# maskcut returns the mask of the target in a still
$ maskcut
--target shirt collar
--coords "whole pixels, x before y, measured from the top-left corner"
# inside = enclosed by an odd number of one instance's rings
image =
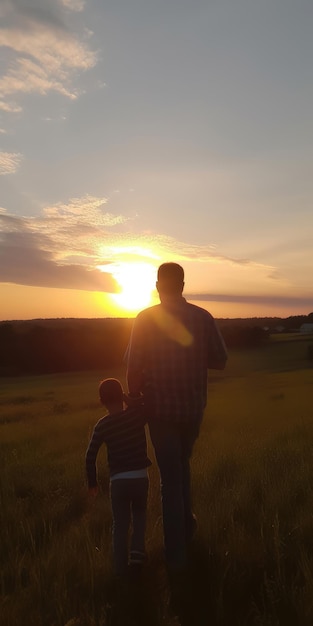
[[[171,310],[175,310],[179,309],[185,305],[186,304],[186,300],[183,296],[179,295],[174,295],[176,296],[170,295],[163,295],[162,297],[161,306],[165,307],[167,309]]]

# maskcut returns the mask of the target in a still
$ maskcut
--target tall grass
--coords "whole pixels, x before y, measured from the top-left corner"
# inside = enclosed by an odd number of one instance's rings
[[[194,506],[200,526],[191,551],[189,569],[176,619],[171,612],[168,583],[163,559],[161,514],[157,467],[151,467],[147,540],[148,559],[142,584],[122,590],[115,585],[111,566],[111,519],[105,449],[101,450],[98,462],[102,492],[93,506],[88,501],[84,481],[84,455],[93,424],[103,414],[97,398],[98,381],[107,374],[124,376],[124,372],[83,373],[6,380],[0,392],[1,474],[0,507],[0,586],[1,592],[0,623],[4,626],[51,626],[168,625],[281,626],[311,626],[313,621],[313,477],[312,370],[306,368],[299,351],[290,352],[286,362],[286,345],[277,345],[278,352],[255,352],[232,354],[225,375],[212,378],[209,388],[209,402],[192,461]]]

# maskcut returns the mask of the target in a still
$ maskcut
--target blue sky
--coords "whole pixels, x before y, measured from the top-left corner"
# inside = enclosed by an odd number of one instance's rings
[[[95,0],[6,0],[0,7],[0,115],[0,269],[1,319],[16,319],[21,317],[104,316],[112,310],[109,294],[120,289],[115,268],[149,263],[154,270],[163,260],[179,261],[186,269],[186,294],[220,317],[299,314],[313,311],[312,273],[313,111],[313,5],[311,0],[238,0],[186,1],[115,0],[111,3]]]

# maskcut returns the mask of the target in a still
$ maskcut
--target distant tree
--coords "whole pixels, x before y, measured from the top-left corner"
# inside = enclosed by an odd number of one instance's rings
[[[268,332],[262,328],[258,326],[246,326],[231,325],[224,327],[222,332],[227,348],[252,348],[260,346],[264,344],[268,339]]]
[[[313,344],[309,344],[307,348],[307,356],[308,360],[313,360]]]
[[[0,325],[0,375],[39,374],[44,374],[57,372],[101,369],[105,369],[122,364],[124,355],[129,341],[132,325],[132,319],[112,319],[84,320],[40,320],[33,322],[4,323]]]
[[[283,323],[287,331],[291,331],[298,330],[303,323],[307,322],[307,316],[303,315],[300,315],[296,316],[289,316]]]
[[[0,324],[0,373],[3,375],[10,375],[16,373],[16,352],[17,338],[16,333],[14,327],[12,323],[5,322],[5,323]]]

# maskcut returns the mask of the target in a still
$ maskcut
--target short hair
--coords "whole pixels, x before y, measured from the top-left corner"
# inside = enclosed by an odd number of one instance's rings
[[[183,288],[184,284],[184,272],[183,268],[179,264],[172,262],[162,263],[158,269],[157,279],[163,291],[170,293],[174,293],[181,292]]]
[[[99,388],[99,394],[101,402],[105,405],[112,402],[117,401],[123,400],[123,389],[120,381],[114,378],[108,378],[100,382]]]

